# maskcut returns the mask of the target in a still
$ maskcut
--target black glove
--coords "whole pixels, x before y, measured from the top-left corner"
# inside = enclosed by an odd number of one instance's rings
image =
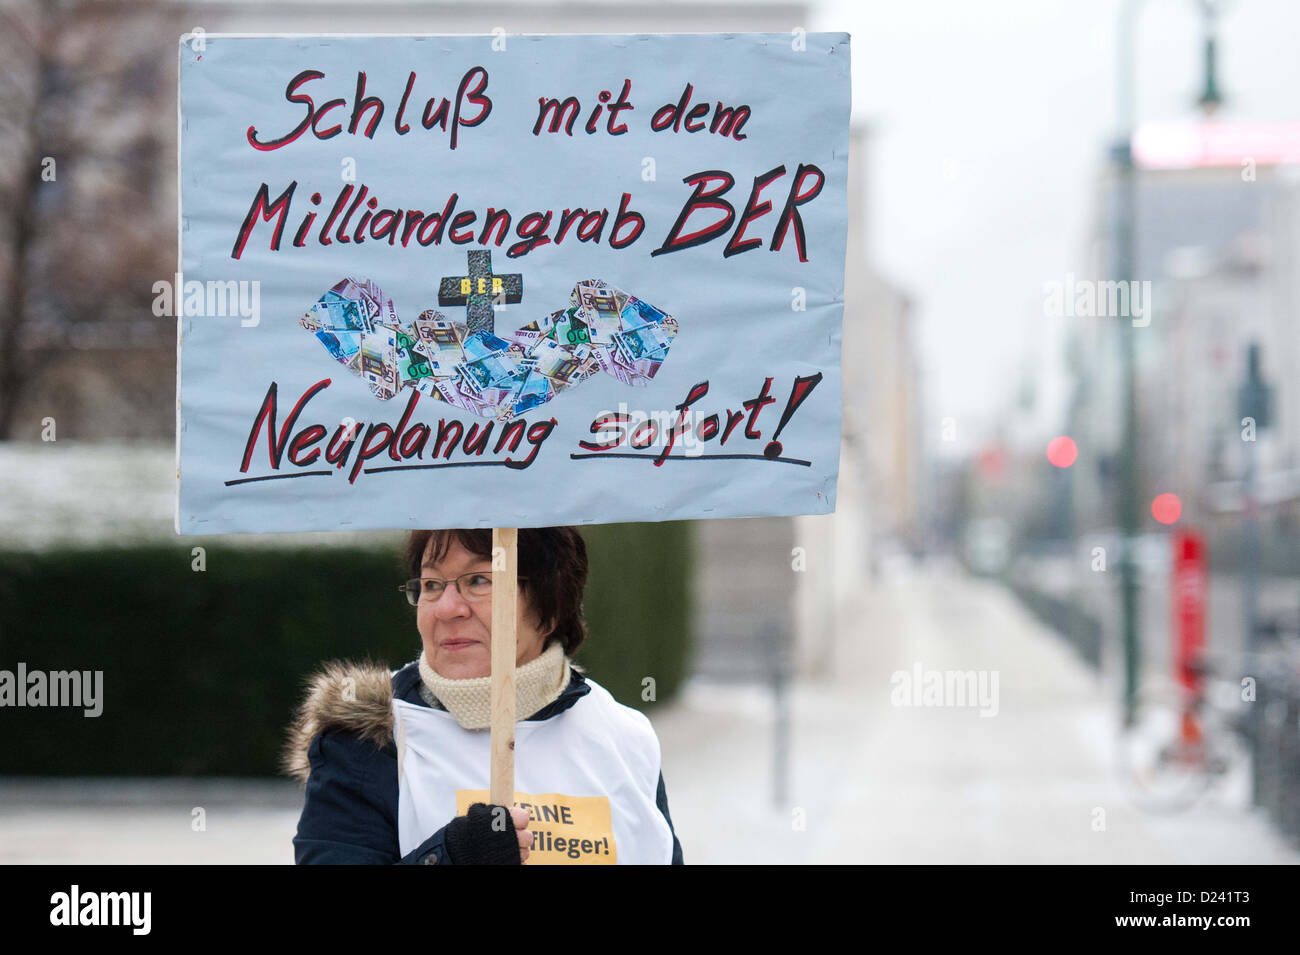
[[[451,863],[459,865],[504,864],[521,865],[520,848],[516,829],[508,807],[477,803],[470,806],[466,815],[457,817],[446,826],[445,843]],[[493,827],[495,810],[504,812],[505,830]]]

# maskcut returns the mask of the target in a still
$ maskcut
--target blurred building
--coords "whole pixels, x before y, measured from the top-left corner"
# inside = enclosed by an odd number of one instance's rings
[[[873,568],[881,550],[917,553],[923,546],[921,515],[923,473],[919,437],[922,432],[921,377],[910,300],[866,263],[863,269],[852,268],[846,279],[847,308],[845,322],[845,440],[856,451],[860,445],[865,451],[866,493],[876,521],[872,534]]]
[[[1140,496],[1145,503],[1166,490],[1180,495],[1185,520],[1212,527],[1239,508],[1245,445],[1239,391],[1246,378],[1248,348],[1259,345],[1264,380],[1272,386],[1271,421],[1258,429],[1253,449],[1264,502],[1276,505],[1279,520],[1296,520],[1295,476],[1300,465],[1300,386],[1290,372],[1300,360],[1300,179],[1294,166],[1268,161],[1268,149],[1246,128],[1228,155],[1184,154],[1162,149],[1155,130],[1137,139],[1138,176],[1134,275],[1151,283],[1150,325],[1133,329],[1138,379]],[[1113,527],[1116,522],[1115,488],[1122,419],[1118,333],[1127,317],[1074,318],[1068,357],[1077,384],[1069,432],[1094,450],[1100,465],[1078,469],[1074,482],[1075,508],[1082,527]],[[1114,177],[1108,172],[1099,182],[1089,279],[1113,274]]]
[[[874,269],[867,252],[868,222],[866,204],[870,141],[868,129],[857,127],[851,131],[848,190],[849,217],[841,362],[843,402],[842,439],[836,513],[795,518],[794,546],[799,547],[807,569],[794,573],[797,583],[794,653],[799,672],[809,675],[827,674],[835,665],[835,640],[847,633],[870,639],[870,622],[849,618],[852,597],[893,561],[906,561],[923,550],[934,491],[928,463],[922,459],[922,382],[910,301]]]

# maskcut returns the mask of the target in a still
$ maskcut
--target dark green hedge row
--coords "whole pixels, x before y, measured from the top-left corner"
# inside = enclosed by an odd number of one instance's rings
[[[78,709],[0,707],[0,774],[119,775],[273,775],[286,726],[300,697],[303,680],[321,661],[333,658],[374,659],[396,668],[420,652],[413,611],[395,589],[404,577],[395,551],[356,549],[273,550],[206,543],[206,571],[191,570],[191,540],[178,539],[174,546],[39,554],[0,553],[0,670],[85,670],[104,671],[103,714],[89,719]],[[660,702],[673,695],[684,675],[689,644],[689,524],[678,522],[583,527],[591,561],[591,577],[584,602],[591,635],[577,657],[588,673],[627,705],[643,708],[643,679],[651,676]]]

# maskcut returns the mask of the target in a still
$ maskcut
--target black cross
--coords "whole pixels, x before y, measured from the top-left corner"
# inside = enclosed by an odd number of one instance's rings
[[[490,251],[484,250],[468,251],[468,275],[462,276],[442,277],[437,298],[441,306],[465,305],[467,309],[467,333],[471,335],[480,330],[494,335],[494,305],[503,303],[514,304],[522,301],[522,275],[518,273],[497,276],[492,273]],[[500,303],[496,300],[499,294],[504,296]]]

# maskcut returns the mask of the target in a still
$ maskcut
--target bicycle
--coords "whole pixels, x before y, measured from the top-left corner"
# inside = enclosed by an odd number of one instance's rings
[[[1239,680],[1232,677],[1228,665],[1206,659],[1188,667],[1194,678],[1191,688],[1168,677],[1150,681],[1138,692],[1135,725],[1122,730],[1116,749],[1118,775],[1123,790],[1134,805],[1151,812],[1181,812],[1193,806],[1213,791],[1220,792],[1233,802],[1249,801],[1251,754],[1245,734],[1250,711]]]

